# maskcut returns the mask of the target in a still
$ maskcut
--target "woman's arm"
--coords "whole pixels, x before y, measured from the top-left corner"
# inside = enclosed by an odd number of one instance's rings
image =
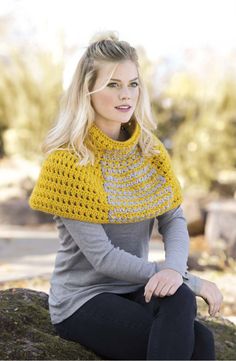
[[[107,235],[102,225],[98,224],[73,220],[68,218],[60,217],[61,220],[69,233],[79,247],[81,251],[96,271],[110,277],[134,283],[141,283],[145,284],[155,273],[159,271],[158,263],[146,261],[146,260],[123,250],[113,245]]]
[[[88,260],[96,270],[98,272],[117,279],[137,283],[146,283],[153,275],[161,270],[161,269],[170,267],[170,264],[165,264],[160,267],[158,262],[149,262],[139,257],[114,246],[108,237],[102,225],[88,222],[84,222],[67,218],[61,217],[60,218],[69,233]],[[165,238],[167,253],[172,260],[171,265],[184,274],[186,270],[185,261],[179,261],[178,258],[182,253],[176,253],[175,239],[167,236]],[[165,232],[167,228],[164,223],[173,219],[181,218],[181,211],[177,210],[177,211],[174,210],[165,217],[162,216],[161,223],[163,227],[163,232]]]
[[[166,268],[172,269],[178,272],[183,276],[184,276],[187,269],[187,263],[189,251],[189,243],[190,243],[186,220],[183,213],[181,206],[177,207],[167,212],[162,215],[157,217],[158,223],[158,232],[162,235],[164,244],[165,254],[165,261],[163,265],[165,269]]]
[[[199,277],[190,273],[186,271],[186,274],[184,278],[183,276],[184,283],[186,283],[195,294],[195,295],[200,297],[204,299],[204,301],[208,304],[209,308],[208,307],[208,312],[211,316],[215,316],[218,311],[219,313],[223,300],[223,296],[221,292],[215,283]]]
[[[194,292],[196,296],[202,297],[209,307],[208,311],[210,315],[214,316],[219,310],[223,300],[223,296],[215,283],[209,281],[192,274],[187,271],[187,262],[189,250],[189,236],[187,228],[187,224],[180,206],[158,217],[159,226],[159,232],[163,235],[163,239],[165,248],[165,261],[162,266],[158,265],[163,269],[169,268],[181,273],[183,278],[183,282]]]
[[[187,223],[183,215],[183,212],[180,206],[179,206],[157,217],[158,221],[158,229],[163,238],[165,253],[165,260],[158,266],[162,269],[150,278],[145,287],[145,291],[144,293],[146,301],[149,302],[153,294],[160,297],[170,296],[174,294],[183,282],[187,283],[191,289],[197,290],[198,285],[198,280],[190,275],[187,277],[187,263],[189,251],[189,236],[187,228]]]

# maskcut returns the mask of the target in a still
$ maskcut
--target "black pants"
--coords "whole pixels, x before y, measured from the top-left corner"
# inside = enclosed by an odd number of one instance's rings
[[[153,296],[149,303],[145,303],[144,292],[144,286],[137,291],[125,294],[102,293],[87,301],[83,306],[62,322],[54,325],[55,329],[62,338],[78,342],[93,351],[104,359],[135,360],[215,360],[215,349],[213,333],[195,318],[197,309],[195,294],[191,291],[187,285],[182,284],[173,296],[162,297]]]

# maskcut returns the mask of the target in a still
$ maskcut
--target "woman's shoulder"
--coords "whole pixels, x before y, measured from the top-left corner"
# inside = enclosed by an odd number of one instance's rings
[[[73,170],[77,169],[77,171],[83,166],[79,166],[79,159],[75,152],[65,149],[58,149],[54,150],[45,156],[42,162],[42,169],[50,169],[55,171],[58,169],[62,170],[64,169]]]
[[[45,156],[44,161],[59,161],[68,159],[75,158],[75,153],[72,151],[68,149],[63,149],[63,148],[61,149],[56,149],[52,151],[48,154]]]

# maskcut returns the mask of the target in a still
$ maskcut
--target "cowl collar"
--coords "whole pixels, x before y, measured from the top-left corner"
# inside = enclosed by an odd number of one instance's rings
[[[134,149],[138,142],[141,134],[141,128],[138,122],[136,120],[135,122],[133,131],[129,138],[129,139],[121,141],[115,140],[110,137],[106,134],[94,123],[93,124],[88,131],[88,136],[89,142],[92,147],[94,147],[94,150],[107,151],[119,151],[123,153],[124,154],[129,153]]]

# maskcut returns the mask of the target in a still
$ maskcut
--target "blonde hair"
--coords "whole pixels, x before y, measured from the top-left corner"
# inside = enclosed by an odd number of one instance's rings
[[[139,84],[140,90],[139,97],[136,108],[131,119],[138,122],[141,128],[141,133],[139,143],[143,155],[149,156],[160,153],[155,147],[157,144],[157,139],[151,131],[157,129],[157,124],[153,118],[151,108],[148,92],[139,71],[138,55],[135,48],[125,41],[119,41],[115,31],[109,32],[96,33],[90,41],[89,45],[79,61],[70,85],[67,91],[63,94],[61,98],[58,116],[55,121],[54,125],[49,131],[41,148],[44,153],[50,153],[55,150],[62,149],[72,150],[78,155],[79,161],[78,165],[94,164],[95,156],[91,149],[88,148],[84,142],[88,131],[94,122],[95,114],[94,110],[91,104],[91,99],[90,94],[101,90],[90,91],[92,90],[97,78],[98,72],[103,63],[112,62],[118,65],[118,63],[126,60],[130,60],[136,65],[139,76]],[[102,88],[106,86],[112,76],[112,73],[107,82]]]

